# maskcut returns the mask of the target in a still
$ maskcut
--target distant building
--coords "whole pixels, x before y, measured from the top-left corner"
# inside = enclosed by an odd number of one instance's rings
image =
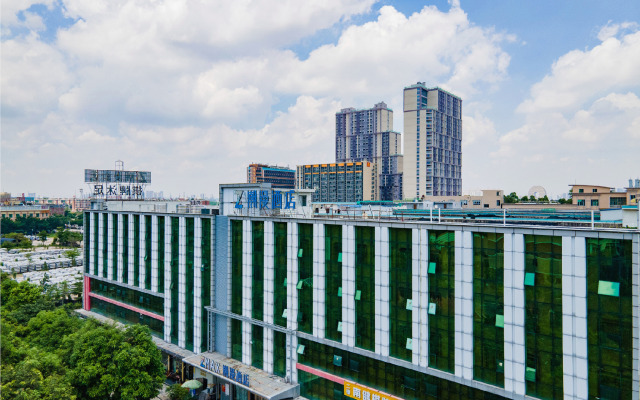
[[[0,206],[0,212],[1,218],[8,218],[14,221],[19,217],[23,217],[26,218],[31,217],[39,219],[47,219],[50,215],[50,211],[49,206],[35,206],[20,205],[16,206]]]
[[[354,202],[375,200],[376,185],[375,180],[377,173],[376,165],[368,161],[357,162],[301,165],[297,167],[297,175],[296,189],[315,189],[312,198],[312,202]]]
[[[273,188],[278,189],[294,189],[296,180],[295,179],[295,170],[284,167],[276,166],[272,166],[264,164],[254,164],[249,165],[247,169],[247,183],[271,183]]]
[[[572,187],[572,204],[580,209],[591,209],[596,210],[616,208],[622,208],[623,206],[637,204],[640,193],[640,186],[625,188],[625,191],[614,191],[612,187],[593,185],[583,185],[573,184]]]
[[[483,190],[481,195],[477,194],[456,196],[424,196],[420,199],[424,202],[430,203],[439,208],[462,208],[467,209],[498,208],[502,208],[504,196],[503,190],[489,189],[491,190]]]
[[[461,176],[462,108],[462,100],[458,97],[439,88],[427,88],[423,82],[404,88],[404,155],[403,178],[403,198],[408,199],[420,198],[424,195],[429,196],[445,196],[460,195],[462,191]]]
[[[384,102],[380,102],[370,109],[345,108],[336,113],[336,163],[369,161],[376,166],[375,188],[374,188],[373,200],[400,200],[402,196],[402,174],[401,133],[393,131],[393,112]]]

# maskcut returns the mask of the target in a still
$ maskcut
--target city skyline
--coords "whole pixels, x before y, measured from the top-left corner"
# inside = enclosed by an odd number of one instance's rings
[[[396,112],[402,109],[402,89],[419,81],[454,92],[463,99],[462,192],[492,187],[524,194],[532,185],[543,185],[551,196],[568,192],[569,184],[580,183],[621,187],[639,174],[640,130],[640,34],[637,18],[640,5],[630,2],[583,2],[519,4],[498,1],[490,8],[470,2],[430,2],[354,0],[340,3],[274,4],[267,2],[196,5],[172,2],[149,5],[127,0],[106,3],[67,1],[2,2],[2,190],[16,194],[31,192],[51,196],[70,196],[81,187],[84,168],[111,168],[115,160],[123,160],[127,168],[153,171],[155,183],[147,189],[169,193],[215,193],[219,183],[245,181],[246,167],[252,161],[296,166],[334,157],[335,113],[346,107],[365,108],[384,100]],[[401,117],[395,119],[393,129],[404,134]],[[233,29],[221,29],[229,20]]]

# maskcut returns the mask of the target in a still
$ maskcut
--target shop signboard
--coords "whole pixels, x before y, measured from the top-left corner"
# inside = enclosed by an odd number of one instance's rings
[[[368,387],[357,384],[357,383],[344,380],[344,395],[349,398],[359,400],[402,400],[401,398],[384,393]]]
[[[249,375],[229,366],[213,360],[203,356],[201,356],[200,367],[209,371],[217,375],[228,379],[239,384],[241,384],[247,387],[251,387],[250,383],[250,379]]]

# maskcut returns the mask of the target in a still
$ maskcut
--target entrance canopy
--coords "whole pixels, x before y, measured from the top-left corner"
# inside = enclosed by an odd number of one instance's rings
[[[287,383],[281,378],[270,374],[262,370],[242,363],[236,360],[215,352],[207,352],[192,356],[183,359],[184,363],[189,364],[207,373],[217,377],[266,399],[271,400],[275,400],[291,398],[295,398],[299,396],[299,385],[294,385]]]

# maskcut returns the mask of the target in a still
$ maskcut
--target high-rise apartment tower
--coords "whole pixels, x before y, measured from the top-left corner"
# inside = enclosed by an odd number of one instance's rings
[[[336,163],[369,161],[376,165],[377,171],[374,183],[374,200],[398,200],[402,198],[402,162],[400,132],[393,132],[393,112],[384,102],[380,102],[370,109],[345,108],[336,113]]]
[[[439,88],[427,88],[423,82],[419,82],[404,89],[404,144],[403,195],[404,199],[426,196],[448,196],[461,195],[461,152],[462,130],[462,100],[458,97]]]

